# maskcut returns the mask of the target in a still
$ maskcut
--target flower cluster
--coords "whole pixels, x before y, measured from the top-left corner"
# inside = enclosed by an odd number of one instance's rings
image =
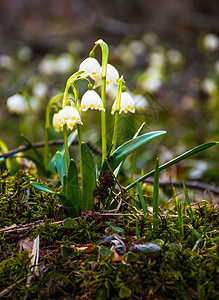
[[[68,129],[72,130],[75,124],[83,124],[80,117],[78,110],[75,108],[73,106],[67,105],[56,114],[54,114],[53,121],[53,126],[56,131],[60,131],[66,123]],[[92,57],[88,57],[79,65],[79,70],[84,72],[80,75],[82,78],[89,77],[94,80],[94,88],[98,87],[102,82],[101,72],[102,68],[97,60]],[[94,110],[105,111],[101,98],[95,90],[93,90],[93,87],[90,83],[87,90],[82,97],[80,105],[79,110],[85,112],[89,109]],[[121,92],[121,100],[119,113],[123,112],[127,113],[128,111],[134,114],[135,110],[135,103],[131,95],[126,92]],[[108,87],[117,85],[119,82],[119,74],[116,68],[112,64],[107,64],[106,82],[106,86]],[[116,100],[115,100],[112,107],[111,113],[114,114],[116,107]]]

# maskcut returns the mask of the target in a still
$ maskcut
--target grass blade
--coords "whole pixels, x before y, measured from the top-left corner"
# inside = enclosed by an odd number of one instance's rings
[[[188,215],[191,221],[192,223],[193,221],[193,212],[191,207],[190,206],[190,202],[188,194],[186,187],[184,183],[184,180],[183,182],[183,186],[185,198],[185,200],[187,207]]]
[[[141,188],[139,183],[137,183],[138,192],[142,207],[143,211],[145,216],[149,217],[149,215],[145,201]]]
[[[156,229],[158,227],[159,217],[159,160],[157,157],[155,168],[154,181],[153,198],[153,229]]]
[[[198,146],[186,152],[179,156],[164,164],[159,167],[159,171],[161,171],[183,160],[189,157],[202,151],[218,144],[218,142],[216,141],[214,142],[209,142]],[[124,189],[128,190],[137,184],[137,182],[141,182],[150,177],[154,175],[155,171],[156,170],[153,170],[151,171],[129,185]]]

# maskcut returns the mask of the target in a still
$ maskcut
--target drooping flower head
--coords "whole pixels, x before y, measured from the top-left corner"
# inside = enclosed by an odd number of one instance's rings
[[[135,114],[135,102],[131,96],[131,95],[126,92],[122,92],[121,95],[120,109],[119,114],[120,112],[120,115],[123,110],[126,114],[128,111]],[[114,113],[116,109],[116,100],[115,100],[112,107],[111,113],[114,114]]]
[[[93,110],[93,109],[97,110],[101,110],[105,111],[102,101],[99,95],[93,90],[88,90],[83,96],[81,101],[80,110],[85,111],[87,111],[89,108]]]
[[[101,68],[99,63],[95,58],[89,57],[88,57],[81,63],[79,67],[79,71],[84,71],[84,73],[80,76],[85,77],[89,76],[93,79],[96,80],[96,78],[99,78],[101,74]]]
[[[109,64],[107,64],[107,69],[106,82],[107,86],[109,84],[115,83],[113,84],[118,84],[119,80],[119,74],[117,70],[113,65]]]
[[[59,111],[58,116],[59,123],[62,128],[65,124],[66,124],[69,129],[72,130],[74,125],[77,123],[83,125],[83,124],[81,121],[80,115],[79,114],[77,110],[71,106],[66,105],[63,109]]]
[[[116,68],[112,65],[111,64],[107,64],[106,82],[106,86],[108,86],[112,84],[117,84],[118,86],[119,78],[119,73]],[[96,87],[100,86],[102,81],[101,76],[97,76],[95,80],[94,86],[96,89]]]

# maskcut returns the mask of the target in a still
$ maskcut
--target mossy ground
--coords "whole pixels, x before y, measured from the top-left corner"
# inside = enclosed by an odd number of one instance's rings
[[[89,211],[85,211],[81,217],[74,220],[63,221],[65,217],[57,196],[38,191],[22,178],[28,174],[19,171],[15,176],[9,176],[5,173],[1,176],[0,187],[1,198],[0,203],[0,224],[2,229],[14,224],[19,225],[13,230],[0,230],[0,298],[4,299],[204,299],[219,299],[219,246],[218,242],[219,222],[219,214],[217,209],[211,206],[202,204],[193,208],[193,221],[188,217],[186,209],[184,215],[184,235],[180,230],[176,211],[172,210],[161,214],[157,230],[150,230],[151,217],[146,217],[135,213],[131,214],[123,208],[122,215],[113,215],[101,214]],[[38,235],[40,239],[40,256],[38,269],[35,274],[31,268],[31,259],[28,247],[24,247],[24,240],[28,239],[30,244]],[[27,284],[31,274],[31,282]],[[42,224],[37,223],[40,219]]]

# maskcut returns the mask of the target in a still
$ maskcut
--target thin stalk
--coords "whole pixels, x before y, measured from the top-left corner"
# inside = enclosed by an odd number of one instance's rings
[[[113,153],[115,151],[118,137],[119,129],[119,115],[121,99],[122,86],[123,80],[123,76],[120,77],[117,90],[116,102],[116,106],[114,116],[115,114],[114,124],[114,128],[112,142],[112,146],[111,153]]]
[[[155,168],[154,181],[153,198],[153,227],[154,231],[158,226],[159,216],[159,160],[157,157]]]
[[[101,110],[101,125],[102,143],[102,163],[103,163],[107,155],[107,146],[106,129],[106,111]],[[102,99],[104,109],[106,109],[106,77],[102,77],[101,97]]]
[[[79,124],[77,124],[78,138],[79,153],[80,161],[80,169],[81,181],[81,185],[83,182],[83,175],[82,160],[81,146],[82,142],[82,135],[81,128]]]
[[[58,100],[65,94],[61,93],[58,93],[60,94],[55,95],[49,102],[46,109],[45,124],[45,140],[44,157],[44,165],[46,170],[48,169],[49,157],[49,136],[50,118],[50,113],[53,106],[56,105]]]
[[[66,171],[68,174],[69,162],[69,155],[68,140],[67,131],[67,127],[66,123],[63,127],[63,135],[64,143],[65,155]]]

